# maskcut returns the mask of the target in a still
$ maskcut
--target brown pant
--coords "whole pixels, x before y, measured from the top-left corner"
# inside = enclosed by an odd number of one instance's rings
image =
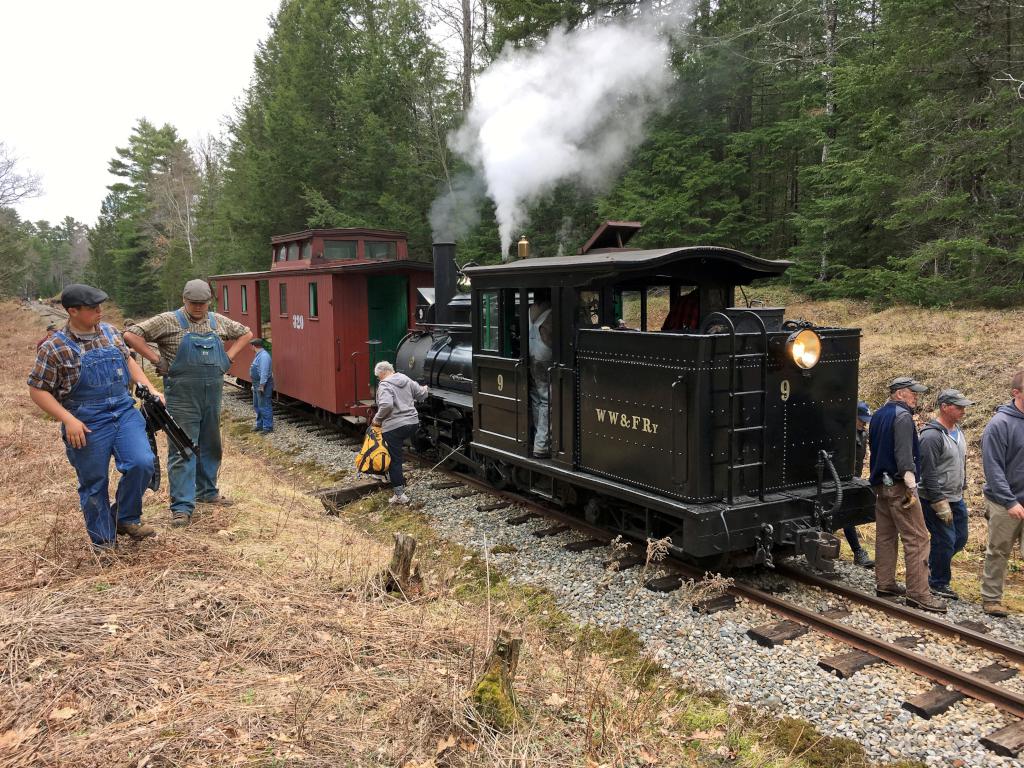
[[[901,503],[907,492],[905,484],[898,482],[891,486],[873,486],[876,496],[875,515],[876,521],[875,575],[877,587],[881,589],[892,588],[896,582],[896,566],[898,555],[898,540],[902,537],[904,550],[907,596],[917,600],[930,599],[928,556],[930,549],[930,540],[920,501],[914,495],[912,505],[906,509],[902,508]]]
[[[982,579],[981,594],[983,602],[1001,602],[1003,595],[1003,591],[1008,561],[1015,543],[1019,541],[1024,550],[1024,521],[1010,516],[1006,508],[986,498],[986,517],[988,521],[988,540]]]

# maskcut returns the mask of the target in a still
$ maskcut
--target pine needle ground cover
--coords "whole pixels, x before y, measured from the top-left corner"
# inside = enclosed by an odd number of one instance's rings
[[[792,729],[719,699],[682,690],[644,660],[634,636],[583,631],[562,621],[545,596],[510,587],[460,550],[430,539],[426,527],[419,528],[424,588],[413,601],[382,594],[374,585],[391,552],[389,536],[370,536],[355,522],[377,520],[377,530],[416,527],[417,521],[390,518],[382,497],[366,500],[346,518],[327,517],[308,491],[325,480],[310,468],[277,463],[252,441],[228,433],[221,487],[237,506],[201,514],[188,530],[169,529],[166,494],[147,494],[144,519],[160,527],[159,538],[124,545],[118,561],[104,567],[91,555],[56,425],[29,403],[23,382],[44,324],[28,309],[7,302],[0,309],[0,556],[0,766],[394,766],[424,768],[444,766],[804,766],[841,753],[836,765],[865,766],[863,754],[853,743],[823,738],[803,725],[796,741],[785,736]],[[523,640],[515,688],[519,717],[507,731],[484,725],[470,697],[498,627],[508,628]]]

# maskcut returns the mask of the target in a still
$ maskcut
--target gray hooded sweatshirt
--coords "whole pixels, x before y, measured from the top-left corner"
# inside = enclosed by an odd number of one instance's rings
[[[378,408],[374,423],[380,424],[382,432],[388,432],[400,427],[419,423],[419,418],[414,403],[426,399],[428,390],[402,373],[395,373],[379,382],[376,396]]]
[[[986,498],[1004,507],[1011,507],[1018,502],[1024,503],[1024,415],[1012,402],[999,406],[982,433],[982,457],[986,481],[983,490]]]
[[[924,426],[919,436],[921,468],[920,495],[923,500],[930,502],[945,500],[955,502],[962,500],[963,492],[966,487],[966,440],[962,430],[958,429],[956,438],[937,420],[933,420]]]

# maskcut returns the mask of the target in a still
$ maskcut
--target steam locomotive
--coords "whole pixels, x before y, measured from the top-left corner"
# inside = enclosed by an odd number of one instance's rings
[[[764,260],[727,247],[693,246],[643,250],[627,247],[640,225],[634,222],[605,222],[577,255],[540,258],[522,258],[498,265],[456,267],[454,244],[434,244],[434,289],[419,289],[415,328],[398,345],[395,368],[431,388],[422,406],[417,448],[474,471],[494,486],[535,494],[605,529],[639,538],[670,539],[672,551],[712,570],[772,563],[775,558],[803,554],[814,567],[829,571],[840,549],[835,529],[873,520],[873,494],[864,481],[853,477],[860,331],[785,319],[782,307],[736,306],[736,288],[783,274],[791,262]],[[551,455],[531,455],[532,436],[538,426],[530,409],[530,306],[550,302],[549,420]]]

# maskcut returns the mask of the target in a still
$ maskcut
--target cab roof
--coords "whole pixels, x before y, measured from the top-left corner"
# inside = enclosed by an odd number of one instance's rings
[[[697,283],[714,282],[738,285],[750,283],[754,280],[779,276],[792,265],[792,261],[763,259],[737,250],[716,246],[691,246],[648,250],[619,250],[568,256],[528,258],[502,264],[468,267],[463,270],[476,287],[495,285],[533,284],[544,285],[580,285],[603,279],[618,278],[632,282],[660,282],[665,280]]]

